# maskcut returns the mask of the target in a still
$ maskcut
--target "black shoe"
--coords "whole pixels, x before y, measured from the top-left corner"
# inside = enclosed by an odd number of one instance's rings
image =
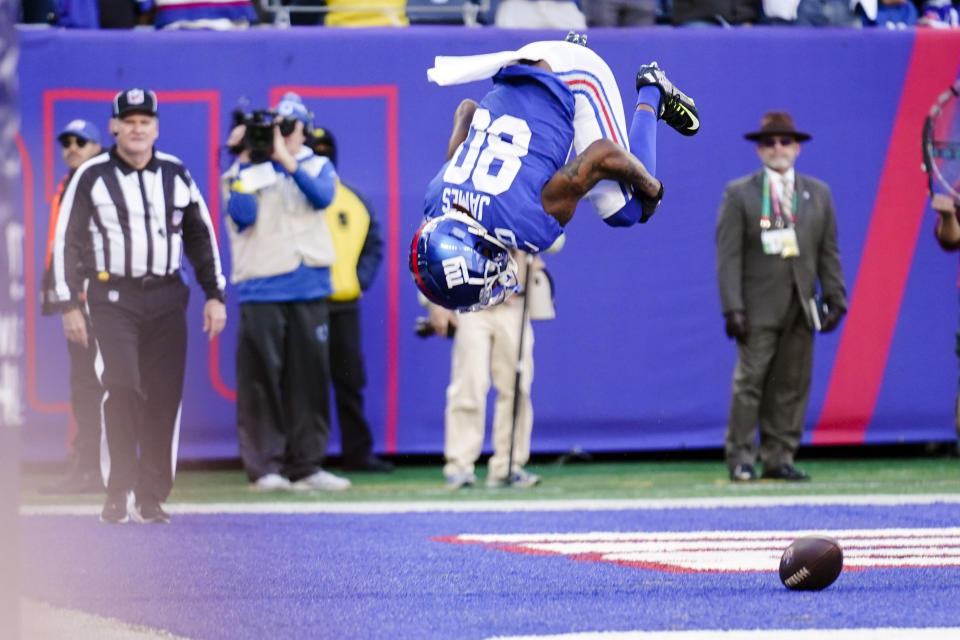
[[[779,466],[771,469],[765,468],[762,474],[762,479],[778,480],[782,480],[790,482],[806,481],[810,480],[810,476],[803,471],[796,468],[789,464],[783,464]]]
[[[657,117],[685,136],[693,136],[699,131],[700,125],[698,113],[694,101],[672,84],[654,60],[648,65],[641,66],[637,74],[636,86],[637,90],[644,86],[655,86],[660,90],[661,96],[659,112]]]
[[[757,476],[753,466],[748,464],[739,464],[730,469],[730,480],[734,482],[747,482],[756,480]]]
[[[137,513],[133,518],[141,523],[147,523],[170,524],[170,516],[162,508],[159,502],[149,501],[137,504]]]
[[[127,498],[124,493],[119,496],[108,496],[101,512],[100,519],[101,522],[111,524],[121,524],[129,521],[129,517],[127,505]]]
[[[344,461],[341,467],[343,471],[350,472],[362,472],[389,473],[393,471],[394,465],[370,453],[368,456],[358,461]]]
[[[41,493],[48,494],[95,494],[104,492],[104,487],[100,474],[95,472],[72,472],[48,486],[41,488]]]

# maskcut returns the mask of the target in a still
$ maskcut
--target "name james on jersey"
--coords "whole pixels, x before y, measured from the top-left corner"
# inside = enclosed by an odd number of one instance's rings
[[[441,196],[441,207],[443,214],[448,214],[458,210],[453,205],[466,210],[478,221],[482,220],[484,207],[489,204],[491,199],[489,195],[476,193],[468,190],[450,187],[444,187]]]

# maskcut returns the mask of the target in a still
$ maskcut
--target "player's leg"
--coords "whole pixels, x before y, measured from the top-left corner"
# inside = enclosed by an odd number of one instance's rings
[[[644,166],[651,175],[656,176],[657,159],[656,154],[657,132],[657,116],[660,106],[660,91],[654,86],[645,86],[638,89],[637,99],[632,118],[629,135],[630,151]]]
[[[544,60],[549,66],[551,71],[566,84],[575,97],[574,134],[574,151],[579,154],[597,139],[608,139],[629,150],[628,128],[619,88],[609,67],[601,57],[586,47],[562,41],[534,42],[517,52],[534,60]]]
[[[603,59],[586,47],[564,42],[548,42],[529,45],[519,51],[530,49],[529,55],[538,55],[549,64],[552,71],[568,85],[575,98],[574,131],[574,151],[581,157],[597,140],[607,140],[632,153],[644,168],[644,173],[652,177],[656,169],[656,121],[660,108],[661,90],[653,86],[640,88],[628,129],[618,86],[609,67]],[[643,190],[635,191],[636,183],[629,181],[623,183],[607,181],[610,176],[603,176],[604,181],[599,181],[591,186],[588,194],[592,205],[604,221],[613,226],[626,226],[648,219],[652,212],[647,213],[642,203],[631,203],[636,194],[647,193]]]

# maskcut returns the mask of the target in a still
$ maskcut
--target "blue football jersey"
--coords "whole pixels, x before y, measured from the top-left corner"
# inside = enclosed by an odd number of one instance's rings
[[[544,185],[566,161],[573,141],[574,95],[564,83],[551,72],[527,64],[515,64],[501,69],[494,78],[494,87],[479,103],[466,138],[428,186],[425,201],[425,216],[433,217],[455,210],[466,210],[487,229],[507,245],[534,252],[548,248],[564,232],[558,222],[543,211],[541,192]]]

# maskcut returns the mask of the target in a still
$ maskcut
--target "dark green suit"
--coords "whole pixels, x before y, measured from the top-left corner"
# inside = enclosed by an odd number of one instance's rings
[[[746,339],[738,342],[738,359],[734,373],[732,398],[725,445],[727,465],[753,464],[757,458],[755,428],[760,428],[760,456],[765,468],[773,468],[792,463],[801,438],[812,372],[813,326],[807,302],[815,293],[818,279],[823,297],[831,307],[846,309],[847,301],[839,257],[834,207],[829,187],[820,180],[795,173],[796,211],[795,227],[800,255],[788,258],[764,253],[761,242],[761,221],[764,170],[728,183],[718,215],[716,235],[718,280],[723,313],[738,310],[745,311],[749,327]]]

